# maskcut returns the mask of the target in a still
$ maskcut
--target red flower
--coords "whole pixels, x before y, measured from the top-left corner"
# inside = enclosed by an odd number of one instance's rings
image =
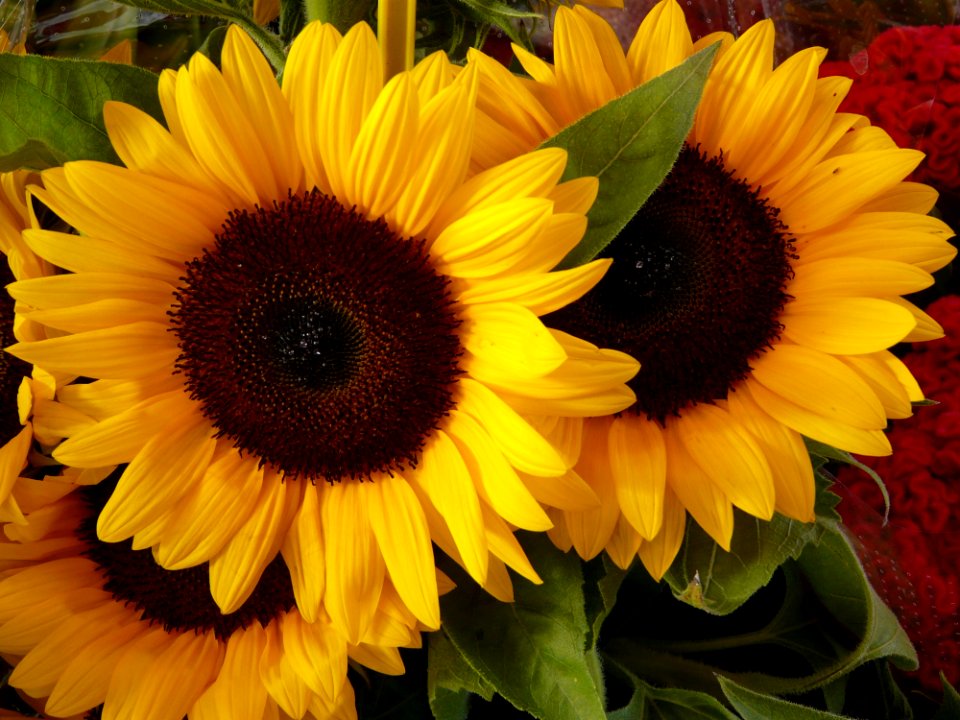
[[[840,110],[865,115],[888,132],[899,146],[917,148],[928,155],[911,179],[933,185],[943,193],[960,194],[960,165],[955,161],[960,148],[960,27],[921,26],[892,28],[878,35],[867,49],[844,61],[824,63],[820,69],[821,75],[842,75],[855,81]]]
[[[940,689],[939,673],[943,671],[950,683],[960,683],[960,379],[956,370],[960,365],[960,297],[948,296],[932,304],[927,311],[944,326],[948,336],[942,340],[916,345],[904,360],[929,398],[940,402],[938,406],[918,408],[913,418],[897,422],[889,435],[894,455],[884,458],[861,458],[881,475],[891,496],[890,524],[882,525],[883,504],[879,490],[870,478],[854,468],[845,467],[839,472],[836,490],[843,499],[839,507],[846,526],[859,542],[862,563],[875,588],[898,617],[917,648],[921,663],[916,676],[921,685],[935,691]]]

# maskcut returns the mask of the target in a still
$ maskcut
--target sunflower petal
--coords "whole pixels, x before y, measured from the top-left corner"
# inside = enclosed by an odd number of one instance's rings
[[[371,525],[393,585],[410,610],[423,624],[432,629],[440,628],[440,615],[433,555],[429,532],[423,510],[405,479],[395,474],[381,476],[366,488]]]

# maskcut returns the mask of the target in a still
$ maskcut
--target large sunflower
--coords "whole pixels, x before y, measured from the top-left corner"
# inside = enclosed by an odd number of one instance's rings
[[[396,647],[420,645],[418,625],[388,581],[376,605],[374,621],[358,644],[349,645],[326,616],[308,623],[296,609],[290,575],[279,557],[267,566],[254,592],[234,614],[222,615],[207,591],[207,565],[171,572],[157,565],[149,550],[133,550],[130,542],[104,543],[96,537],[97,514],[109,494],[108,483],[79,489],[69,484],[27,480],[21,492],[27,524],[6,526],[0,554],[0,653],[15,666],[8,682],[29,696],[43,700],[45,714],[56,717],[72,716],[104,704],[102,717],[153,720],[248,718],[252,720],[282,717],[356,718],[353,691],[346,675],[348,658],[393,675],[404,669]]]
[[[886,134],[859,116],[835,112],[850,85],[845,78],[816,78],[825,50],[808,48],[773,69],[774,30],[771,21],[760,22],[738,39],[720,33],[693,44],[678,4],[664,0],[647,17],[625,55],[607,23],[583,8],[557,12],[554,66],[516,48],[518,58],[533,79],[517,80],[490,59],[476,53],[470,62],[480,67],[483,148],[478,168],[526,150],[598,106],[673,67],[703,46],[721,39],[723,46],[710,74],[692,131],[669,177],[603,254],[614,259],[612,270],[586,297],[546,318],[554,326],[637,357],[643,367],[631,384],[638,402],[619,416],[584,421],[578,471],[602,501],[595,510],[554,512],[553,541],[588,558],[605,549],[623,567],[638,553],[651,574],[659,579],[673,561],[681,542],[687,511],[722,547],[730,547],[734,506],[765,520],[776,511],[801,521],[813,520],[814,478],[803,436],[857,453],[882,456],[891,450],[882,431],[888,418],[903,418],[923,395],[907,369],[885,349],[897,342],[932,339],[941,333],[935,322],[899,296],[930,285],[931,273],[954,257],[948,226],[927,215],[937,196],[930,187],[902,181],[923,157],[919,152],[898,149]]]
[[[228,31],[219,72],[203,55],[161,77],[159,91],[169,131],[136,108],[112,102],[104,108],[108,133],[126,167],[79,161],[45,172],[36,196],[84,237],[33,229],[23,234],[30,247],[71,274],[13,284],[12,296],[36,309],[27,316],[63,333],[59,338],[16,344],[10,352],[51,370],[94,379],[59,391],[64,440],[53,456],[66,465],[104,474],[114,465],[129,463],[98,519],[99,538],[152,548],[159,564],[174,570],[210,561],[211,594],[225,614],[242,606],[278,550],[289,563],[300,613],[313,622],[325,611],[353,643],[369,629],[386,578],[425,626],[440,625],[432,539],[498,597],[511,597],[506,565],[537,581],[511,529],[546,530],[552,524],[538,502],[557,476],[580,502],[590,489],[567,477],[570,464],[519,412],[599,415],[628,407],[634,395],[623,383],[637,370],[635,360],[546,328],[538,317],[583,295],[607,269],[608,259],[566,272],[547,272],[581,238],[597,181],[558,184],[566,154],[536,151],[468,179],[477,79],[472,71],[457,76],[440,55],[384,83],[376,39],[365,24],[341,37],[330,25],[310,24],[292,45],[281,90],[254,43],[235,27]]]
[[[23,517],[16,500],[17,481],[26,466],[35,431],[41,441],[52,438],[49,429],[41,425],[36,428],[31,418],[34,407],[53,399],[57,379],[6,352],[0,356],[0,468],[0,522],[12,521],[23,522]],[[38,225],[27,204],[27,184],[38,182],[38,177],[26,171],[0,173],[0,251],[4,255],[0,262],[0,285],[6,286],[13,281],[48,276],[53,269],[25,246],[21,235],[23,229]],[[0,348],[15,342],[44,338],[44,329],[35,323],[16,316],[14,300],[3,290],[0,294]]]

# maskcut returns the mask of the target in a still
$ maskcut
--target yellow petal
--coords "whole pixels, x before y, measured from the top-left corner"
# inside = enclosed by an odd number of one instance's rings
[[[54,452],[54,458],[65,465],[86,468],[97,468],[131,461],[151,439],[169,426],[171,417],[179,417],[185,421],[191,415],[199,413],[193,403],[180,388],[154,396],[151,396],[127,410],[108,418],[64,441]]]
[[[884,297],[914,293],[933,284],[933,276],[909,263],[887,260],[852,257],[835,257],[827,259],[799,264],[794,270],[794,278],[787,284],[786,293],[798,298],[839,296],[854,297]]]
[[[527,530],[540,531],[548,529],[552,524],[530,491],[524,484],[485,431],[471,416],[454,411],[446,431],[456,444],[474,479],[479,481],[478,490],[483,498],[499,515],[512,524]]]
[[[266,646],[260,658],[260,677],[268,692],[284,713],[296,720],[303,718],[307,711],[312,694],[310,688],[295,668],[293,658],[285,652],[283,637],[279,622],[273,622],[266,629]]]
[[[279,624],[283,642],[283,654],[288,657],[291,666],[313,692],[323,695],[328,701],[334,701],[339,695],[346,681],[347,665],[347,648],[345,642],[328,623],[306,623],[297,611],[290,611],[282,616]]]
[[[320,148],[321,139],[317,130],[316,115],[332,58],[342,39],[338,31],[330,23],[310,22],[298,35],[290,49],[284,71],[282,91],[291,109],[294,122],[294,134],[305,173],[305,182],[308,189],[317,186],[324,192],[329,192],[330,188],[323,165]]]
[[[97,525],[98,536],[105,542],[117,542],[128,538],[164,513],[183,496],[206,470],[214,451],[213,430],[205,418],[196,414],[181,420],[180,424],[161,434],[155,435],[132,460],[120,478],[115,489],[100,514]]]
[[[613,533],[606,546],[606,551],[612,561],[623,570],[627,570],[636,556],[642,542],[641,536],[622,514],[618,519]]]
[[[463,562],[464,567],[481,585],[487,576],[488,554],[480,505],[473,479],[461,453],[447,434],[442,431],[436,431],[423,451],[420,466],[406,474],[426,491],[433,505],[446,522]]]
[[[295,193],[301,188],[302,164],[297,154],[292,113],[276,81],[275,75],[261,52],[247,34],[234,24],[228,27],[221,54],[222,73],[226,84],[256,131],[258,141],[262,143],[268,162],[261,170],[261,174],[271,176],[273,189],[283,195],[288,188]]]
[[[165,568],[174,570],[195,566],[216,556],[232,538],[236,536],[249,517],[258,509],[263,479],[263,468],[231,449],[211,463],[193,485],[191,492],[181,501],[166,523],[163,536],[154,550],[156,561]]]
[[[582,558],[589,559],[601,552],[608,542],[613,532],[620,514],[616,496],[616,479],[611,472],[609,450],[609,437],[613,420],[609,418],[588,419],[584,424],[581,456],[576,469],[585,482],[590,485],[600,502],[600,506],[582,511],[564,511],[564,517],[567,531],[575,549]]]
[[[254,509],[234,537],[230,539],[225,548],[210,561],[210,588],[212,597],[224,615],[238,610],[256,588],[262,573],[269,563],[273,561],[279,551],[302,498],[303,490],[301,484],[294,482],[282,482],[280,476],[270,471],[265,472],[260,495]],[[254,460],[248,457],[245,462],[253,464]]]
[[[485,303],[511,302],[523,306],[539,316],[552,312],[580,298],[598,282],[612,263],[612,259],[599,259],[589,263],[566,270],[548,273],[533,273],[526,275],[498,278],[472,283],[458,298],[460,302],[466,305]]]
[[[428,628],[435,629],[440,627],[440,616],[432,547],[424,512],[405,479],[396,474],[391,475],[383,474],[362,488],[366,492],[370,516],[370,522],[393,585],[412,613]]]
[[[410,165],[413,161],[418,127],[418,103],[416,91],[408,74],[400,74],[391,79],[377,98],[364,121],[351,154],[346,172],[344,203],[357,206],[357,210],[368,217],[379,218],[394,206],[407,185]]]
[[[391,217],[403,234],[420,236],[449,196],[461,186],[469,168],[470,152],[474,130],[474,103],[476,91],[475,73],[469,68],[457,78],[456,84],[446,88],[425,104],[421,112],[419,134],[414,152],[417,162],[397,203],[395,213],[387,213],[388,221]]]
[[[731,415],[741,424],[750,431],[760,445],[773,473],[773,478],[776,495],[775,507],[778,512],[803,522],[814,521],[815,482],[813,469],[808,452],[800,434],[794,430],[781,424],[765,412],[755,403],[747,390],[740,390],[729,393],[728,404]]]
[[[838,156],[823,161],[809,172],[807,177],[790,191],[776,200],[783,220],[793,233],[810,232],[825,227],[846,217],[873,198],[894,186],[911,172],[924,156],[919,151],[894,149],[867,151]]]
[[[781,344],[754,361],[752,377],[771,391],[780,395],[790,402],[827,417],[834,418],[842,423],[866,429],[883,429],[886,425],[886,417],[881,404],[876,395],[858,375],[836,358],[813,349],[799,346]]]
[[[630,46],[627,57],[634,85],[642,84],[677,66],[693,53],[692,41],[683,12],[676,2],[659,2],[647,14],[637,31]]]
[[[754,438],[726,411],[715,405],[702,404],[683,411],[680,419],[675,423],[674,432],[692,459],[716,487],[735,505],[755,516],[768,520],[773,516],[775,501],[775,488],[770,466]]]
[[[509,383],[511,378],[542,377],[559,368],[567,359],[566,352],[537,316],[522,306],[510,302],[464,306],[461,315],[463,320],[459,332],[462,344],[469,354],[464,365],[469,375],[483,382]]]
[[[373,619],[384,580],[385,564],[369,520],[365,490],[355,481],[345,481],[322,488],[320,496],[324,538],[326,580],[325,584],[324,605],[334,624],[350,642],[357,643],[364,636]]]
[[[458,383],[461,396],[458,408],[473,417],[490,435],[501,451],[516,469],[533,475],[544,476],[562,475],[567,469],[567,465],[552,446],[522,418],[505,404],[496,394],[477,381],[465,378]]]
[[[644,540],[652,540],[660,531],[663,514],[663,499],[666,486],[666,450],[660,429],[655,422],[631,415],[615,418],[610,429],[609,440],[610,465],[620,510]]]
[[[309,623],[318,621],[323,603],[325,583],[323,528],[320,511],[319,491],[314,483],[304,489],[304,497],[284,541],[282,553],[291,577],[294,594],[299,612]]]
[[[668,425],[664,432],[664,436],[667,452],[667,479],[669,488],[673,491],[681,504],[701,527],[725,550],[729,550],[733,529],[733,518],[732,505],[724,493],[692,458],[677,433],[674,425]]]
[[[671,566],[680,548],[686,529],[686,513],[683,506],[672,491],[668,487],[664,502],[664,520],[661,530],[653,540],[643,542],[640,547],[638,553],[646,569],[655,580],[659,581]]]
[[[507,273],[539,242],[553,212],[552,202],[539,198],[525,198],[487,207],[481,212],[476,212],[463,216],[451,224],[436,238],[431,247],[431,253],[442,272],[455,277],[470,278],[484,278]]]
[[[799,345],[805,345],[826,353],[855,355],[874,352],[888,348],[904,339],[916,325],[916,321],[909,311],[890,301],[872,298],[856,298],[835,297],[831,298],[798,299],[788,303],[781,316],[785,336]]]
[[[258,668],[266,643],[265,633],[259,623],[254,622],[244,629],[236,631],[227,640],[223,664],[219,675],[192,707],[190,711],[190,720],[219,720],[225,716],[232,718],[267,718],[264,714],[267,701],[267,691],[260,679]]]
[[[318,140],[318,147],[332,192],[339,198],[346,198],[346,176],[350,155],[364,121],[382,89],[383,84],[380,54],[376,39],[369,27],[364,22],[353,26],[337,47],[329,63],[325,80],[320,91],[318,104],[312,108],[314,132]]]
[[[747,381],[743,386],[750,393],[757,405],[779,422],[810,438],[853,453],[876,456],[888,455],[891,451],[889,442],[882,430],[867,430],[851,426],[823,416],[792,403],[781,396],[768,390],[762,384]]]
[[[30,343],[19,343],[7,348],[9,352],[28,362],[39,365],[48,371],[99,378],[126,379],[140,378],[154,374],[171,372],[179,352],[166,324],[151,322],[137,322],[128,324]]]

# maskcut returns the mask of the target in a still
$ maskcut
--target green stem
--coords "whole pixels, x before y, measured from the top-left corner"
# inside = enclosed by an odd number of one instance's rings
[[[286,59],[286,55],[282,41],[277,35],[257,24],[249,18],[238,13],[229,19],[242,27],[245,32],[257,43],[278,75],[282,72]]]
[[[342,33],[346,33],[353,25],[368,18],[373,4],[374,0],[303,0],[305,15],[308,22],[317,20],[332,24]]]
[[[416,8],[416,0],[380,0],[378,7],[378,37],[382,56],[385,81],[399,73],[412,69],[414,56]]]

